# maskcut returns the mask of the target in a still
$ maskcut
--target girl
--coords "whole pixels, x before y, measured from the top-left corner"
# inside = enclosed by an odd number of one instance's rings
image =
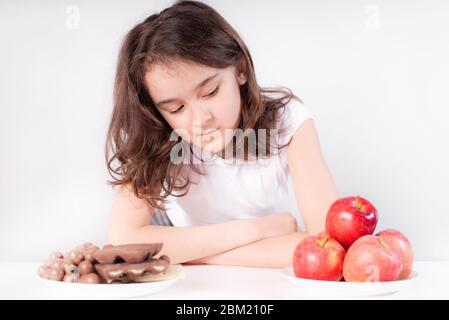
[[[291,265],[292,254],[299,241],[308,235],[323,231],[327,209],[338,197],[337,190],[322,155],[312,114],[292,92],[286,88],[270,89],[258,87],[253,63],[249,50],[236,31],[213,8],[197,1],[177,1],[170,7],[138,24],[126,35],[119,54],[114,93],[114,106],[106,142],[106,158],[108,169],[114,179],[108,183],[117,189],[108,230],[108,244],[164,242],[161,254],[169,255],[173,263],[236,265],[281,268]],[[280,209],[280,197],[288,191],[287,178],[291,174],[297,202],[306,230],[299,229],[294,215]]]

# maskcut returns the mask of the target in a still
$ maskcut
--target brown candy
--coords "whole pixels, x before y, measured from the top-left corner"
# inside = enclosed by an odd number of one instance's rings
[[[79,283],[96,284],[100,283],[101,281],[100,277],[95,273],[90,273],[84,275],[79,278]]]
[[[48,272],[48,274],[47,279],[51,280],[60,281],[64,278],[64,271],[61,269],[50,269]]]
[[[56,251],[52,253],[50,257],[50,259],[54,259],[63,258],[63,254],[60,252],[58,252]]]
[[[85,248],[83,252],[82,250],[82,254],[84,255],[84,259],[92,263],[96,262],[95,261],[94,254],[99,248],[95,246],[91,246],[86,249]]]
[[[166,255],[161,255],[159,259],[163,260],[169,263],[170,265],[171,261],[170,258]]]
[[[148,273],[158,274],[164,272],[168,268],[170,264],[166,261],[161,259],[150,259],[145,262],[137,263],[126,263],[104,264],[96,264],[95,268],[99,275],[108,283],[115,281],[126,282],[132,282],[137,278],[142,276]]]
[[[103,264],[112,264],[118,262],[135,263],[139,263],[147,260],[157,254],[162,248],[162,243],[152,243],[150,244],[131,244],[115,246],[106,246],[102,249],[96,251],[93,256],[98,263]]]
[[[61,258],[58,258],[54,259],[50,259],[45,262],[45,265],[50,268],[53,269],[57,269],[64,270],[64,260]]]
[[[51,269],[52,268],[50,268],[45,265],[41,266],[40,266],[38,270],[38,275],[43,278],[48,279],[49,273]]]
[[[84,261],[80,263],[78,267],[79,269],[79,274],[82,276],[89,274],[93,272],[93,266],[91,262],[87,261]]]
[[[80,278],[78,274],[66,274],[63,279],[64,282],[74,283],[78,283]]]
[[[82,253],[76,250],[72,250],[74,251],[70,251],[67,255],[66,258],[70,260],[72,263],[73,264],[77,266],[78,265],[83,261],[84,257]]]
[[[78,274],[79,276],[79,270],[78,266],[76,266],[72,264],[69,264],[64,267],[64,270],[67,275],[72,274]]]
[[[141,280],[143,276],[162,274],[170,267],[170,259],[167,255],[163,255],[158,259],[153,257],[162,250],[162,243],[135,244],[120,245],[116,246],[110,245],[106,245],[101,249],[89,242],[78,246],[73,250],[68,252],[65,256],[61,253],[56,251],[52,253],[49,259],[38,270],[39,276],[46,279],[74,283],[86,283],[93,284],[105,282],[110,283],[115,281],[124,282],[133,282]]]
[[[63,265],[65,270],[67,267],[67,266],[72,265],[73,265],[70,259],[66,258],[63,258]]]

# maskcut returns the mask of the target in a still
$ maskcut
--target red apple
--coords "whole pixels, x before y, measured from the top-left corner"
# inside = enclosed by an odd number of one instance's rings
[[[376,208],[367,200],[359,196],[351,196],[338,199],[329,208],[326,219],[326,231],[346,249],[348,249],[356,240],[365,235],[372,235],[376,227],[378,216]]]
[[[403,268],[399,276],[398,280],[406,279],[409,277],[412,271],[413,263],[413,253],[412,249],[411,244],[407,238],[400,232],[396,230],[392,229],[388,229],[375,234],[380,237],[381,237],[383,241],[387,243],[403,260]]]
[[[302,240],[296,247],[293,257],[293,267],[295,276],[301,278],[320,280],[338,281],[342,279],[342,267],[345,254],[344,248],[335,240],[330,238],[329,234],[322,232],[315,236],[310,236]]]
[[[343,265],[343,276],[346,281],[357,282],[375,282],[392,281],[397,280],[402,270],[402,260],[390,246],[380,237],[369,235],[365,235],[354,242],[348,250],[345,257]]]

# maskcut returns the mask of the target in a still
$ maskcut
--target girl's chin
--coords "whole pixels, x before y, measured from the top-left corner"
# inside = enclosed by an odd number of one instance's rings
[[[218,153],[222,152],[225,148],[226,145],[226,149],[232,147],[232,145],[227,145],[230,143],[233,141],[232,136],[233,138],[232,132],[228,136],[224,135],[223,136],[220,131],[220,133],[216,133],[213,137],[209,137],[202,139],[198,139],[193,142],[196,146],[201,148],[202,150],[207,151],[211,153]]]
[[[203,143],[200,147],[205,151],[207,151],[211,153],[215,153],[220,151],[222,150],[222,146],[221,141],[212,141],[214,142],[207,143]]]
[[[223,143],[221,138],[216,138],[213,140],[208,142],[206,141],[202,141],[194,144],[198,147],[205,151],[206,151],[210,153],[217,153],[223,150]]]

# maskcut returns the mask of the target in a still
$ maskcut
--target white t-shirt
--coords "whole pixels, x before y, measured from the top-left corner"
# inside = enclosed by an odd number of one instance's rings
[[[258,217],[278,212],[282,209],[282,197],[288,193],[288,182],[289,170],[286,157],[287,147],[283,147],[278,153],[267,159],[259,159],[250,163],[231,163],[229,159],[224,159],[215,155],[208,157],[201,169],[206,175],[193,174],[189,177],[197,184],[190,184],[187,195],[180,197],[169,195],[166,213],[174,226],[194,226],[221,223],[232,220]],[[303,122],[310,118],[314,119],[314,116],[304,104],[292,98],[285,108],[279,109],[283,114],[278,123],[278,128],[288,128],[283,134],[279,134],[278,139],[279,146],[286,144]]]

